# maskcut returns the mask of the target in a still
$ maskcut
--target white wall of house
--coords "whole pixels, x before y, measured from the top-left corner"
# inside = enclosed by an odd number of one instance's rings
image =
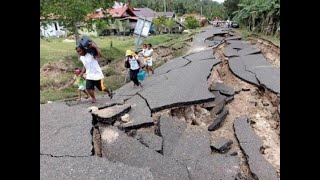
[[[52,21],[49,23],[45,26],[46,25],[41,25],[41,22],[40,25],[40,36],[47,37],[62,37],[66,36],[66,30],[64,30],[63,26],[59,25],[58,21]]]

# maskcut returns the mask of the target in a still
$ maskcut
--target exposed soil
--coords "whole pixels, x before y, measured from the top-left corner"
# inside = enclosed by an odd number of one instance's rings
[[[279,47],[275,45],[271,42],[265,39],[260,38],[256,36],[252,36],[248,38],[250,43],[253,44],[260,49],[267,60],[276,67],[279,68],[280,68],[280,47]]]
[[[280,119],[277,110],[279,102],[279,97],[275,94],[262,88],[257,87],[241,80],[234,76],[229,69],[227,59],[222,53],[225,46],[225,44],[218,46],[215,52],[215,57],[223,61],[213,69],[212,76],[218,77],[218,79],[227,85],[233,87],[238,94],[234,95],[234,100],[225,106],[229,108],[229,114],[224,123],[223,127],[211,133],[214,136],[221,136],[230,138],[235,140],[234,131],[232,127],[234,119],[242,115],[246,115],[249,117],[252,126],[257,135],[263,140],[263,155],[276,169],[280,177]],[[276,53],[273,57],[280,60]],[[266,53],[270,54],[271,50]],[[238,148],[237,146],[237,151],[241,151]]]

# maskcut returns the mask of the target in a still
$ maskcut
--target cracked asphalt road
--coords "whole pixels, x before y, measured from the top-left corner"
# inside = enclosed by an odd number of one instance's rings
[[[55,103],[40,105],[40,151],[41,179],[67,179],[71,178],[116,179],[151,179],[160,177],[170,170],[172,174],[181,174],[185,177],[202,177],[202,175],[190,170],[186,171],[186,165],[196,169],[200,167],[192,161],[185,162],[185,157],[176,157],[185,166],[175,165],[176,168],[171,170],[169,167],[159,170],[149,156],[148,157],[152,166],[151,170],[143,165],[144,159],[140,159],[136,156],[129,153],[135,152],[143,154],[148,151],[148,154],[153,154],[128,137],[123,137],[126,141],[134,143],[136,149],[128,152],[120,146],[121,152],[116,152],[109,158],[121,161],[119,162],[113,162],[104,158],[99,158],[92,156],[92,137],[90,134],[92,127],[92,118],[87,108],[93,105],[92,104],[69,104],[69,106],[62,102],[55,102]],[[168,62],[155,70],[155,75],[148,77],[143,83],[144,89],[134,88],[131,82],[116,90],[116,94],[112,100],[105,97],[98,98],[98,103],[94,105],[102,108],[107,103],[119,103],[130,104],[132,108],[129,114],[134,121],[130,123],[122,125],[122,128],[137,128],[141,127],[145,124],[152,125],[151,113],[170,108],[215,101],[215,95],[208,90],[207,80],[213,67],[221,62],[213,57],[211,48],[208,45],[207,38],[215,34],[219,34],[223,33],[223,29],[214,29],[210,26],[205,28],[205,32],[197,34],[194,39],[193,45],[193,52],[185,56],[176,58]],[[230,58],[229,63],[230,67],[236,75],[246,80],[258,85],[263,84],[276,92],[280,91],[277,85],[277,81],[270,81],[265,78],[269,73],[273,73],[273,77],[277,78],[277,74],[266,68],[258,68],[264,65],[269,65],[263,62],[256,64],[244,57],[252,57],[257,55],[249,55],[245,54],[244,56]],[[237,168],[230,174],[221,167],[201,156],[200,160],[221,169],[215,171],[219,173],[219,177],[235,177]],[[238,161],[231,157],[226,161],[224,156],[217,155],[219,162],[228,162],[222,165],[227,167]],[[124,155],[131,155],[142,161],[140,165],[134,164],[136,163],[119,156],[119,154],[124,153]],[[181,151],[188,150],[188,144],[193,145],[188,139],[184,139],[181,143],[186,146]],[[162,155],[156,155],[159,163],[166,164],[166,161],[173,163],[169,160],[164,160]],[[206,150],[210,149],[210,141],[201,145]],[[194,140],[203,138],[201,132]],[[112,151],[112,147],[119,148],[115,143],[113,147],[105,146]],[[204,172],[211,173],[209,169],[203,169]],[[195,154],[194,158],[198,158],[198,154]],[[196,144],[193,144],[195,149],[197,149]],[[145,158],[142,154],[140,157]]]

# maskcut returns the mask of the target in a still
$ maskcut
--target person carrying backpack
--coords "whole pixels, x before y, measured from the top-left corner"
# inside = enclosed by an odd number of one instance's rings
[[[143,87],[139,81],[138,80],[138,74],[140,69],[142,69],[142,63],[139,59],[137,55],[132,51],[131,50],[127,50],[126,52],[125,67],[128,68],[129,68],[129,74],[130,78],[133,82],[134,83],[134,87],[139,87],[140,85],[141,89]]]

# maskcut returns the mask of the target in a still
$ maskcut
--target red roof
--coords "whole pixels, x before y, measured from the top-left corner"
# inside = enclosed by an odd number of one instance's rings
[[[96,19],[105,18],[107,16],[107,12],[104,10],[98,10],[100,11],[96,11],[87,15],[86,19]]]
[[[126,4],[125,5],[116,7],[109,10],[109,14],[113,17],[121,17],[136,16],[133,12],[133,8],[132,8]]]
[[[109,15],[110,16],[114,18],[121,18],[130,17],[130,19],[134,19],[136,20],[138,19],[138,15],[135,13],[140,13],[138,9],[134,8],[127,4],[123,4],[125,5],[120,5],[114,6],[110,9],[106,10],[101,9],[87,15],[86,19],[97,19],[104,18]]]

